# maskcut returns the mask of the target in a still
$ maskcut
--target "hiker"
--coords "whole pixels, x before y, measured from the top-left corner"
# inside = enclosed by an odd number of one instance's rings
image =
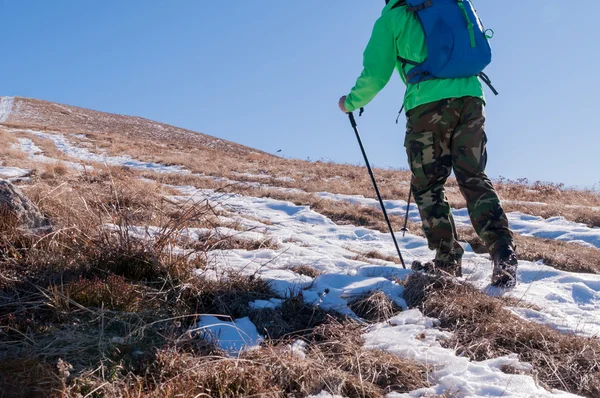
[[[489,251],[494,264],[492,285],[500,287],[512,287],[516,282],[517,259],[513,239],[506,216],[491,182],[485,173],[487,160],[484,107],[485,103],[482,85],[475,73],[469,77],[451,78],[432,77],[422,66],[432,54],[427,45],[433,34],[428,34],[426,42],[425,26],[416,14],[420,10],[443,3],[419,0],[388,0],[380,18],[376,21],[371,38],[364,53],[364,69],[351,92],[339,100],[339,108],[347,114],[368,104],[388,82],[396,67],[407,87],[404,102],[407,121],[405,146],[412,175],[411,186],[422,220],[422,226],[430,249],[436,251],[435,260],[420,266],[422,271],[462,276],[461,262],[464,250],[460,245],[450,206],[445,197],[444,186],[453,169],[461,192],[465,199],[472,224]],[[489,52],[489,63],[491,55],[485,34],[480,30],[464,34],[474,49],[484,39]],[[464,6],[472,7],[467,0],[451,2],[462,9],[460,18],[469,18]],[[471,19],[477,19],[471,7]],[[483,80],[490,83],[485,75],[481,74]],[[463,19],[461,29],[467,29]],[[415,261],[412,269],[421,265]]]

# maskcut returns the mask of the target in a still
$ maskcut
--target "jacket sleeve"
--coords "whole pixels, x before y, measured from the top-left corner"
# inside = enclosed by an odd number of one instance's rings
[[[389,81],[393,73],[397,63],[396,48],[396,42],[388,14],[378,19],[375,24],[371,38],[364,52],[363,61],[363,70],[350,94],[348,95],[344,106],[349,113],[368,104],[385,86]]]

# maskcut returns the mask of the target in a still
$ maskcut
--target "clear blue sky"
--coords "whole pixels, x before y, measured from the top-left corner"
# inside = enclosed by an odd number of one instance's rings
[[[228,1],[192,0],[111,0],[93,1],[71,0],[0,0],[0,94],[32,97],[106,111],[141,116],[217,136],[271,152],[281,149],[284,156],[358,163],[362,159],[346,117],[337,108],[337,99],[348,92],[361,70],[362,52],[384,4],[383,0]],[[489,175],[493,177],[529,178],[589,187],[600,182],[600,67],[598,19],[600,0],[531,0],[515,3],[493,0],[474,0],[485,26],[495,29],[493,65],[486,70],[502,95],[488,98]],[[359,122],[365,144],[375,166],[406,167],[407,163],[403,146],[404,124],[395,125],[395,118],[405,90],[397,76],[373,102]]]

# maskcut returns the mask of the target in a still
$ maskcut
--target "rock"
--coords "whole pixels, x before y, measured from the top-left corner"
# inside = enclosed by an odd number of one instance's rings
[[[44,216],[33,202],[29,199],[14,185],[10,181],[0,179],[0,218],[5,219],[0,222],[4,221],[8,218],[17,222],[19,228],[27,229],[33,232],[50,229],[51,225],[48,219]]]

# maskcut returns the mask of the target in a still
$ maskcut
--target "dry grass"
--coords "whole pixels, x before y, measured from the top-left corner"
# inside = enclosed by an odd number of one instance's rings
[[[304,300],[302,292],[293,292],[275,309],[266,309],[254,310],[250,312],[250,317],[257,329],[273,340],[302,336],[312,333],[314,328],[326,322],[328,318],[328,313],[317,307],[307,304]]]
[[[398,255],[394,255],[396,256],[382,254],[381,252],[374,250],[364,253],[359,253],[353,259],[357,261],[368,261],[373,259],[380,260],[397,264],[401,263]],[[347,250],[353,251],[351,247],[348,247]]]
[[[591,248],[570,243],[549,239],[544,239],[516,236],[516,242],[519,255],[523,260],[534,261],[543,260],[546,265],[554,267],[558,269],[574,272],[600,273],[600,249]]]
[[[522,203],[517,204],[513,203],[506,203],[502,205],[507,212],[520,212],[546,218],[561,216],[568,220],[575,222],[584,224],[591,228],[600,227],[600,208],[594,207],[571,207],[558,203],[547,205],[530,205]]]
[[[179,206],[163,198],[166,188],[137,178],[143,176],[162,182],[291,201],[299,205],[307,205],[340,224],[351,224],[388,232],[380,210],[321,199],[310,193],[320,191],[373,197],[373,188],[364,167],[283,159],[218,139],[137,118],[128,118],[33,100],[16,99],[19,120],[11,119],[12,126],[56,130],[66,133],[85,133],[90,141],[70,137],[77,145],[102,148],[110,155],[127,154],[141,160],[179,166],[210,176],[162,175],[94,164],[95,170],[79,173],[65,168],[62,163],[39,166],[8,146],[0,150],[1,161],[34,169],[32,185],[25,191],[57,225],[51,235],[33,236],[17,232],[10,220],[2,218],[0,255],[0,388],[16,396],[103,396],[148,397],[209,395],[226,397],[247,396],[304,396],[324,390],[350,397],[379,397],[390,391],[403,392],[426,386],[426,368],[382,352],[362,350],[361,327],[351,322],[332,319],[330,315],[305,303],[301,293],[292,294],[275,310],[251,311],[249,301],[275,297],[267,284],[257,278],[229,273],[216,280],[198,278],[193,270],[205,268],[206,253],[212,250],[278,248],[277,243],[267,238],[259,242],[211,235],[184,247],[192,250],[184,257],[167,249],[173,245],[184,245],[177,232],[191,227],[212,228],[219,226],[218,213],[208,206]],[[444,326],[457,332],[454,342],[464,354],[479,360],[516,351],[523,360],[534,363],[539,379],[548,386],[598,396],[598,341],[562,335],[542,326],[524,322],[503,309],[504,302],[485,296],[467,287],[412,280],[406,293],[430,315],[441,319]],[[595,206],[600,206],[600,196],[595,192],[570,190],[556,185],[503,180],[495,183],[501,197],[507,200],[545,202],[546,206],[508,204],[504,207],[547,217],[558,214],[591,226],[600,224]],[[215,313],[230,317],[249,316],[270,339],[267,344],[238,358],[227,358],[215,347],[187,332],[201,313]],[[556,267],[574,271],[599,272],[597,250],[554,241],[517,237],[521,259],[542,260]],[[360,316],[373,321],[384,320],[397,311],[386,296],[377,293],[357,299],[352,306]],[[407,198],[409,172],[377,169],[375,173],[385,199]],[[293,193],[216,181],[211,176],[302,189]],[[134,238],[128,231],[135,225],[156,225],[161,229],[154,239]],[[454,207],[464,207],[464,201],[453,179],[448,182],[447,198]],[[69,161],[51,142],[28,134],[50,156]],[[292,354],[288,346],[294,337],[309,342],[305,358]],[[314,277],[319,273],[307,266],[298,266],[293,271]],[[360,257],[397,261],[378,252],[369,252]],[[16,143],[16,136],[0,130],[5,143]],[[412,233],[421,234],[419,224],[409,224]],[[402,224],[402,217],[391,218],[397,230]],[[471,231],[465,238],[478,247]],[[106,231],[105,223],[115,224],[115,230]],[[238,175],[246,172],[271,178]]]
[[[44,397],[53,395],[58,396],[55,392],[61,391],[65,385],[57,367],[41,361],[33,359],[24,359],[20,360],[4,360],[0,361],[0,396],[5,397]]]
[[[329,217],[338,224],[352,224],[386,232],[387,228],[380,213],[377,209],[318,199],[308,192],[325,190],[337,193],[358,194],[373,196],[371,185],[364,170],[350,165],[334,165],[329,163],[286,160],[259,154],[247,155],[248,160],[256,164],[248,170],[249,164],[239,162],[239,156],[235,157],[226,154],[219,157],[213,150],[209,157],[199,157],[207,161],[199,166],[187,165],[190,169],[210,175],[253,181],[251,177],[240,177],[231,173],[246,172],[274,176],[289,176],[290,163],[294,163],[292,168],[299,177],[294,183],[278,181],[274,178],[268,181],[259,178],[258,182],[267,182],[273,185],[288,186],[304,189],[307,193],[286,193],[270,190],[251,188],[243,185],[231,186],[207,178],[177,175],[160,178],[171,183],[190,184],[205,188],[214,188],[259,196],[263,196],[292,201],[297,204],[311,205],[313,209]],[[550,205],[546,206],[504,204],[508,211],[517,210],[544,217],[548,217],[560,214],[571,220],[594,226],[600,225],[600,212],[589,208],[576,208],[568,207],[577,204],[592,206],[600,205],[598,194],[590,191],[581,191],[569,190],[558,185],[501,180],[496,183],[499,192],[505,199],[525,201],[544,201]],[[398,183],[407,179],[406,172],[383,170],[377,170],[382,191],[387,198],[405,197],[407,193],[406,186],[399,187]],[[585,260],[588,254],[575,256],[568,255],[562,260],[555,259],[548,262],[564,269],[587,272],[597,269],[596,263]],[[449,180],[447,194],[450,201],[455,207],[464,205],[464,201],[456,189],[455,180]],[[170,164],[182,164],[197,157],[183,156],[186,152],[177,147],[177,159],[145,159]],[[530,252],[524,247],[543,246],[542,242],[528,242],[520,242],[522,258],[526,259],[535,258],[536,252]],[[65,173],[64,166],[47,166],[41,175],[57,177]],[[134,148],[146,148],[145,153],[166,153],[164,149],[148,145],[155,144],[142,143]],[[422,235],[419,224],[410,223],[410,232]],[[91,137],[112,143],[120,141],[118,137]],[[46,151],[52,151],[52,144],[36,137],[31,137],[38,140],[40,145],[50,146]],[[392,217],[393,225],[402,225],[402,217]],[[219,158],[218,169],[210,169],[216,158]],[[132,147],[129,141],[125,148]],[[146,177],[157,177],[150,174]]]
[[[354,312],[358,316],[370,322],[375,323],[383,322],[391,318],[403,310],[400,307],[394,303],[392,299],[386,294],[380,291],[377,291],[365,294],[351,301],[348,305]]]
[[[315,278],[322,274],[321,271],[320,271],[313,267],[309,265],[296,265],[292,267],[291,266],[290,270],[300,275],[303,275],[308,276],[312,278]]]
[[[517,317],[505,308],[501,300],[488,296],[468,284],[458,284],[444,279],[416,274],[407,279],[404,298],[411,307],[419,306],[425,315],[440,319],[442,327],[453,332],[453,338],[445,343],[447,347],[456,347],[457,353],[479,361],[516,353],[522,361],[533,365],[539,381],[548,388],[554,388],[589,397],[596,397],[600,395],[600,342],[595,339],[563,334],[547,326],[529,322]]]
[[[428,386],[425,373],[428,369],[421,365],[416,365],[409,361],[382,351],[362,349],[364,343],[362,339],[363,328],[359,324],[350,322],[343,323],[337,322],[329,322],[315,329],[313,336],[313,341],[317,349],[338,366],[362,379],[366,384],[370,383],[379,388],[382,393],[397,392],[408,392],[420,388]],[[345,396],[378,396],[375,394],[366,394],[362,391],[350,391],[341,392]]]
[[[221,250],[231,250],[238,249],[251,251],[263,249],[277,250],[281,247],[274,238],[266,236],[261,239],[248,239],[242,236],[232,235],[222,235],[211,233],[201,236],[199,240],[194,243],[208,250],[206,251]]]
[[[292,159],[284,159],[219,139],[139,118],[105,114],[89,110],[35,100],[17,98],[15,103],[20,113],[11,115],[10,127],[52,129],[67,133],[85,133],[90,141],[114,155],[128,154],[141,160],[157,162],[169,165],[182,165],[192,171],[210,176],[265,183],[277,186],[298,188],[310,192],[322,191],[374,197],[373,189],[368,175],[363,167],[318,161],[314,162]],[[502,178],[494,182],[500,196],[505,200],[539,202],[547,203],[547,207],[505,204],[506,208],[518,210],[527,207],[529,213],[544,216],[562,215],[571,220],[585,223],[592,226],[600,225],[600,212],[589,207],[600,207],[600,196],[597,192],[568,189],[561,185],[539,182],[530,182],[524,179],[513,181]],[[403,199],[407,197],[410,173],[403,170],[375,169],[382,196],[389,199]],[[447,185],[447,198],[453,207],[464,207],[464,201],[458,189],[455,179],[450,178]],[[245,173],[249,173],[262,177],[240,176]],[[281,181],[281,177],[291,178],[295,181]],[[87,142],[71,137],[82,145]],[[579,205],[589,208],[572,208]],[[49,153],[57,150],[49,147]]]
[[[268,345],[243,354],[237,358],[224,357],[215,352],[204,349],[203,355],[197,355],[174,348],[161,348],[150,363],[146,364],[144,376],[132,373],[111,383],[106,383],[96,374],[74,379],[64,391],[65,397],[91,393],[95,388],[98,396],[149,397],[198,396],[225,397],[301,397],[325,391],[349,397],[382,397],[389,392],[407,392],[428,385],[426,381],[427,368],[381,352],[362,350],[361,328],[353,323],[331,321],[316,330],[309,340],[309,347],[302,356],[291,351],[287,342]]]
[[[517,247],[517,252],[520,259],[533,262],[542,260],[547,265],[562,270],[573,272],[600,273],[600,249],[592,248],[558,240],[537,238],[523,236],[515,234],[515,243]],[[480,238],[476,236],[475,231],[471,228],[460,228],[459,233],[461,239],[469,243],[475,252],[480,253],[487,253],[487,250]]]
[[[349,321],[336,321],[324,311],[306,304],[300,292],[291,295],[275,310],[254,311],[248,306],[251,301],[276,297],[266,282],[252,276],[228,273],[217,279],[199,277],[193,270],[204,267],[205,253],[214,250],[277,248],[274,242],[248,242],[229,237],[204,237],[185,257],[169,249],[179,242],[178,231],[192,226],[219,227],[214,210],[207,204],[179,206],[161,199],[161,189],[153,183],[135,181],[127,170],[111,169],[78,176],[53,174],[37,180],[26,191],[46,214],[52,217],[55,229],[50,235],[32,236],[25,234],[7,217],[2,218],[2,244],[0,248],[0,388],[6,396],[50,396],[55,397],[100,396],[147,397],[211,395],[223,397],[262,396],[304,396],[325,390],[351,397],[382,397],[389,391],[406,392],[426,385],[427,368],[384,353],[362,350],[361,327]],[[257,350],[242,354],[239,358],[229,358],[209,343],[188,331],[200,314],[218,314],[230,318],[249,316],[270,341]],[[137,237],[129,232],[133,226],[152,224],[159,226],[157,236]],[[300,335],[309,343],[304,358],[290,352],[289,344]],[[296,271],[317,274],[307,267],[297,267]],[[329,328],[316,333],[314,329],[327,324]],[[106,223],[114,224],[115,228],[105,229]]]
[[[560,206],[564,205],[597,207],[600,206],[600,193],[590,190],[578,190],[570,188],[566,188],[564,184],[560,184],[536,181],[532,183],[526,179],[510,180],[501,178],[495,182],[495,187],[503,199],[530,202],[541,202],[550,205],[555,205]]]
[[[15,164],[18,162],[20,168],[22,164],[27,159],[27,155],[23,152],[17,149],[13,149],[12,146],[17,144],[18,142],[15,136],[4,129],[0,127],[0,140],[4,143],[0,148],[0,159],[3,163],[8,164]]]
[[[274,190],[258,189],[238,185],[219,187],[225,191],[289,201],[297,205],[306,205],[340,225],[351,224],[377,230],[381,232],[388,232],[388,228],[380,210],[374,207],[368,207],[318,198],[313,194],[298,192],[283,192]],[[546,264],[562,270],[573,272],[587,272],[596,273],[600,272],[600,250],[555,240],[527,237],[516,234],[515,238],[520,258],[529,261],[543,260]],[[461,240],[470,244],[477,253],[487,253],[487,249],[476,235],[472,227],[459,228],[459,235]],[[399,263],[398,258],[373,251],[368,253],[359,253],[355,259],[361,261],[368,261],[368,259],[377,259]],[[409,232],[414,235],[423,236],[420,223],[408,222]],[[393,227],[397,230],[404,222],[403,218],[398,216],[390,216]]]
[[[502,200],[513,201],[521,203],[506,203],[502,206],[508,211],[518,211],[546,218],[554,217],[560,215],[571,221],[582,223],[592,227],[600,227],[600,193],[596,191],[565,188],[563,184],[542,183],[538,181],[531,183],[525,179],[515,181],[500,179],[495,185]],[[521,202],[535,202],[539,204],[529,204]]]

